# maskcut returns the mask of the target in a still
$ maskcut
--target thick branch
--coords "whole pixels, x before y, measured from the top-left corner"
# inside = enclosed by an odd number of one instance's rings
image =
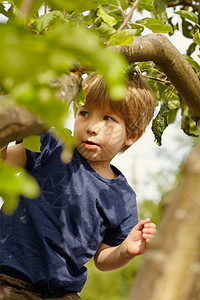
[[[38,135],[44,133],[46,130],[42,122],[27,110],[24,108],[17,106],[13,106],[15,107],[10,107],[2,109],[0,109],[0,147],[12,141],[19,140],[20,140],[31,135]]]
[[[183,98],[188,106],[190,110],[192,117],[195,121],[200,121],[200,82],[197,76],[190,65],[172,43],[168,39],[168,38],[161,34],[149,34],[151,35],[134,37],[132,45],[126,46],[115,46],[112,48],[124,55],[128,62],[131,63],[139,61],[152,61],[158,66],[162,69],[172,83]]]
[[[13,141],[22,139],[25,137],[32,135],[38,135],[43,133],[47,130],[44,126],[43,122],[28,111],[24,108],[17,106],[12,107],[8,107],[0,106],[0,147],[8,143]],[[72,72],[68,74],[65,74],[61,77],[57,78],[54,82],[51,83],[51,87],[58,88],[56,95],[61,101],[70,103],[76,96],[79,92],[81,88],[81,84],[82,80],[81,73],[77,72]]]
[[[183,180],[176,190],[167,199],[165,212],[160,225],[157,236],[152,244],[152,246],[146,254],[141,268],[130,295],[130,300],[170,300],[182,300],[197,299],[200,293],[199,278],[200,280],[200,228],[199,224],[200,214],[200,203],[199,199],[200,191],[200,143],[193,151],[189,157],[185,166]]]

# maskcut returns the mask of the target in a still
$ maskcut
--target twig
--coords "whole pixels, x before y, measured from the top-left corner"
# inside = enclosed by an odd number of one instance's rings
[[[145,78],[160,82],[161,83],[165,85],[170,85],[171,83],[172,82],[168,81],[162,79],[156,78],[142,74],[141,72],[140,75],[141,76]]]
[[[23,1],[20,8],[20,12],[26,17],[29,13],[34,1],[35,0],[23,0]]]
[[[123,18],[124,20],[125,18],[126,17],[123,9],[119,0],[117,0],[118,6],[121,12],[122,12]]]
[[[132,7],[131,8],[131,9],[127,16],[124,20],[120,27],[116,30],[119,31],[120,31],[124,29],[127,25],[132,16],[133,12],[136,8],[139,3],[140,0],[136,0]]]

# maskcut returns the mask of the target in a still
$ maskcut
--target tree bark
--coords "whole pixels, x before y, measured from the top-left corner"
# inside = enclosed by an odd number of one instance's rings
[[[26,137],[33,135],[39,135],[45,133],[47,129],[41,119],[40,119],[24,108],[19,106],[14,106],[4,107],[3,104],[0,108],[0,147],[1,147],[8,143],[16,140],[20,140]],[[61,101],[70,103],[76,96],[79,92],[81,88],[82,79],[81,75],[77,72],[71,72],[60,77],[50,84],[54,88],[58,88],[58,91],[56,93],[56,97],[60,99]],[[3,96],[2,98],[2,99],[7,96]]]
[[[124,55],[128,62],[131,63],[141,61],[153,61],[156,65],[162,69],[169,79],[174,86],[180,94],[189,108],[191,113],[192,118],[197,122],[200,120],[200,82],[196,74],[192,68],[189,64],[173,44],[169,41],[167,37],[161,34],[150,34],[150,35],[134,37],[132,45],[126,46],[115,46],[112,48]]]
[[[200,143],[193,151],[189,157],[185,165],[183,178],[181,183],[176,189],[166,200],[166,208],[157,235],[150,248],[145,255],[142,266],[131,291],[129,300],[184,300],[199,299],[200,291],[200,287],[199,283],[200,277],[200,225],[199,227],[200,214]]]

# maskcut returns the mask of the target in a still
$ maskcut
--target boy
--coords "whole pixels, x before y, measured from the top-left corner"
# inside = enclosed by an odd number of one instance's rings
[[[72,160],[69,164],[63,164],[59,158],[63,147],[48,133],[41,136],[41,153],[35,153],[25,150],[22,143],[9,148],[3,157],[12,164],[26,168],[37,180],[41,189],[40,195],[36,200],[31,200],[21,197],[19,205],[13,215],[7,216],[1,212],[0,237],[1,242],[0,255],[0,299],[60,299],[80,299],[77,293],[81,291],[86,280],[86,272],[85,263],[93,257],[96,267],[102,271],[113,270],[123,266],[136,256],[143,253],[147,245],[156,233],[156,226],[149,219],[143,220],[138,223],[138,219],[135,194],[122,174],[110,162],[117,153],[124,151],[139,139],[152,117],[155,105],[155,100],[150,87],[138,77],[133,76],[128,82],[128,91],[126,99],[119,101],[112,101],[109,97],[104,82],[100,75],[91,75],[84,81],[83,86],[86,96],[86,103],[77,109],[74,128],[75,148]]]

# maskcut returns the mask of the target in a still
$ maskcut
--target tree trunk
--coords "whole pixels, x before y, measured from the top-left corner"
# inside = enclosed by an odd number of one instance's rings
[[[144,260],[129,297],[130,300],[196,300],[200,299],[200,230],[199,222],[200,218],[200,143],[193,151],[188,158],[184,168],[183,178],[180,184],[172,194],[167,197],[165,211],[157,235],[150,248],[145,255]]]

